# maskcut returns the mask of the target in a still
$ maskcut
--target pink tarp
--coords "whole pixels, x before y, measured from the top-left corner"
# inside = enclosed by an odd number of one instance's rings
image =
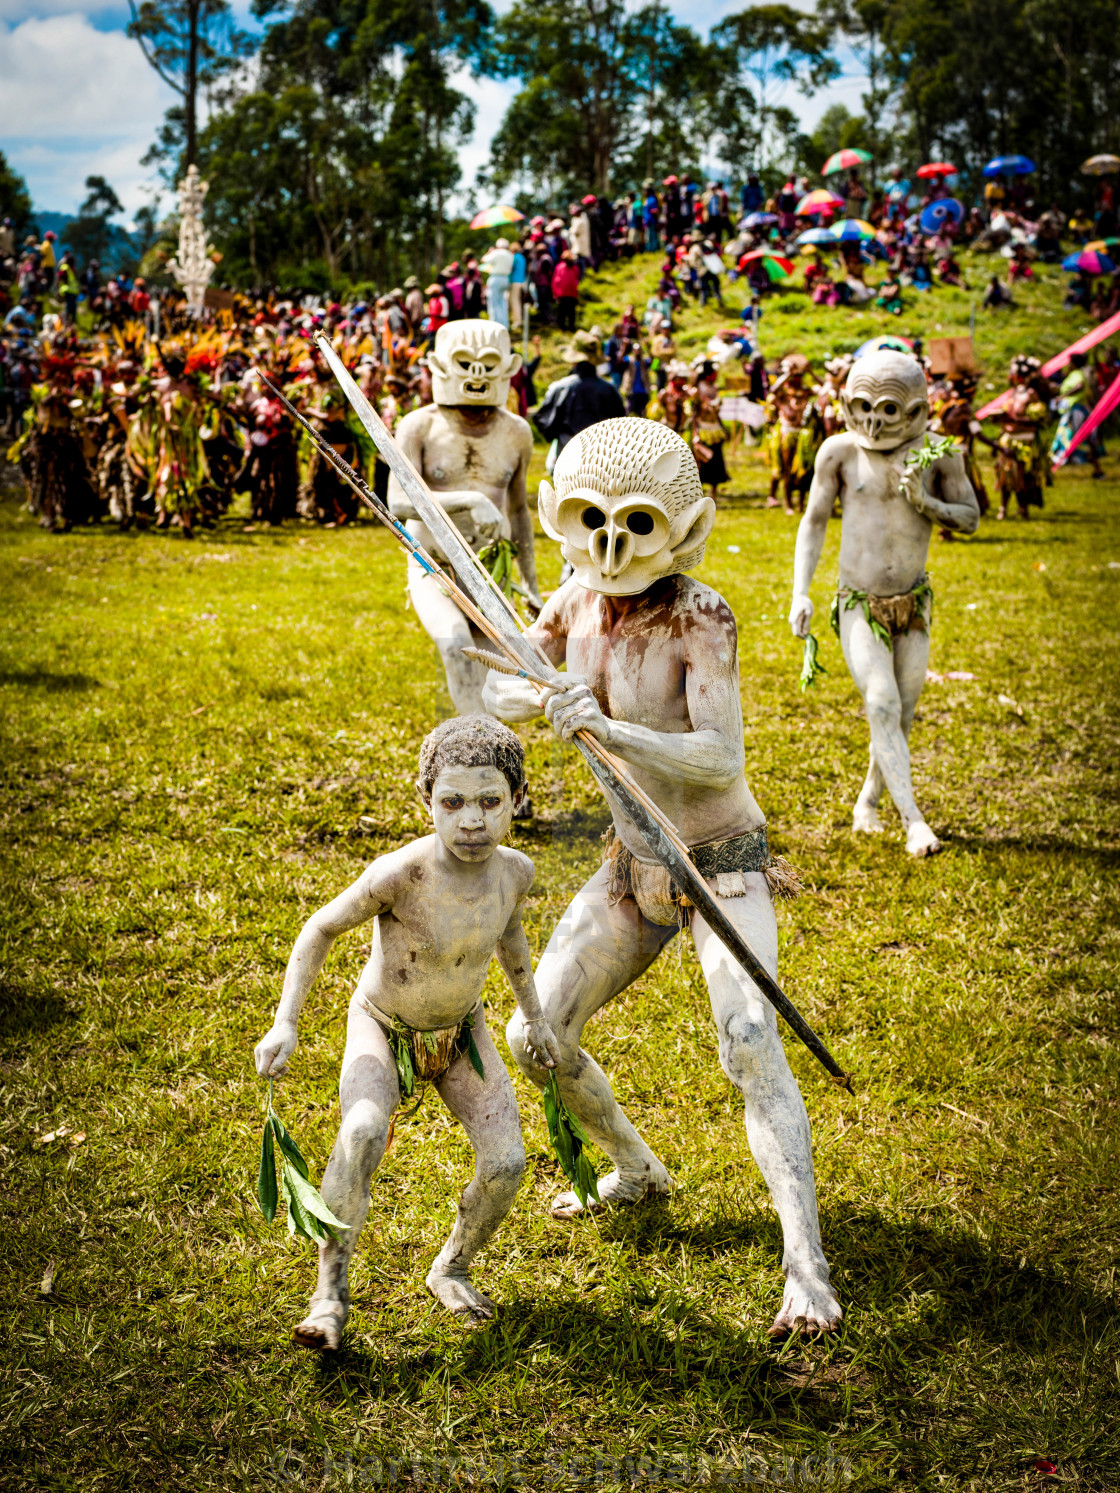
[[[1087,351],[1111,335],[1120,331],[1120,311],[1084,335],[1042,366],[1041,372],[1044,376],[1049,377],[1063,367],[1074,353]],[[984,419],[1001,408],[1010,391],[1006,390],[978,411],[975,418]]]
[[[1120,405],[1120,377],[1116,377],[1098,401],[1094,408],[1073,436],[1067,448],[1053,464],[1056,469],[1065,464],[1078,446],[1085,439]]]

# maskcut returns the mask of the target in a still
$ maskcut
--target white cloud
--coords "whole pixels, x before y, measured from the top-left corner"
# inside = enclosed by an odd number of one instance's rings
[[[452,85],[472,101],[476,110],[474,132],[467,144],[460,148],[458,157],[461,170],[461,188],[464,194],[473,187],[478,169],[489,162],[490,144],[512,99],[520,86],[515,80],[473,79],[466,68],[454,72],[450,80]]]
[[[73,212],[84,195],[84,178],[91,173],[104,174],[132,212],[143,202],[150,173],[139,165],[164,113],[176,97],[147,64],[138,45],[119,30],[98,31],[85,15],[72,11],[68,14],[29,18],[14,26],[0,26],[0,143],[12,166],[26,177],[36,207]]]
[[[85,177],[96,172],[109,179],[131,213],[147,200],[154,174],[139,164],[175,96],[149,67],[138,45],[123,33],[128,14],[122,0],[0,0],[0,145],[13,167],[25,176],[37,208],[74,212],[83,198]],[[464,69],[453,77],[454,84],[472,99],[477,109],[474,136],[460,152],[463,189],[472,188],[478,169],[488,161],[491,140],[518,85],[511,80],[473,79]],[[831,103],[842,102],[856,112],[865,82],[851,53],[840,53],[845,76],[809,100],[788,87],[783,98],[810,126]],[[678,20],[703,30],[742,5],[742,0],[674,0],[670,7]],[[238,24],[250,24],[246,0],[233,0]]]

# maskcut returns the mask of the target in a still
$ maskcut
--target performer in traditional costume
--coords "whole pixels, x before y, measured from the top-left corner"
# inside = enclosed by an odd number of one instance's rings
[[[75,522],[86,522],[96,515],[98,504],[89,476],[80,427],[74,420],[70,401],[75,398],[74,378],[77,361],[75,352],[64,350],[54,353],[48,351],[41,361],[40,380],[32,386],[31,406],[24,412],[22,433],[8,453],[8,460],[19,463],[27,486],[29,508],[43,527],[60,532],[68,531]]]
[[[353,491],[330,463],[322,458],[317,449],[311,449],[297,509],[302,516],[313,518],[329,527],[340,526],[353,520],[357,516],[358,501]],[[359,443],[349,423],[349,406],[327,368],[318,365],[314,371],[308,415],[328,443],[353,467],[360,462]]]
[[[773,896],[795,886],[790,868],[770,851],[765,817],[746,784],[735,619],[725,599],[686,573],[701,563],[716,507],[703,490],[689,445],[655,421],[628,418],[597,423],[571,440],[539,493],[538,517],[575,572],[549,600],[529,635],[556,667],[568,666],[543,708],[562,741],[584,729],[624,760],[630,773],[677,826],[724,917],[776,971],[778,944]],[[783,1229],[786,1288],[770,1335],[837,1330],[842,1317],[820,1240],[808,1116],[783,1050],[773,1010],[649,846],[623,807],[612,801],[613,833],[607,855],[560,920],[536,969],[541,1006],[560,1046],[556,1075],[566,1105],[614,1166],[598,1185],[599,1206],[638,1204],[669,1192],[669,1170],[620,1108],[604,1071],[580,1042],[591,1018],[641,976],[682,929],[690,929],[711,997],[723,1070],[743,1096],[748,1142],[767,1183]],[[506,721],[532,721],[541,711],[541,694],[517,680],[491,673],[484,692],[488,709]],[[507,1027],[508,1048],[527,1078],[537,1080],[526,1044],[533,1046],[534,1009],[519,1011]],[[569,1219],[588,1206],[575,1192],[564,1192],[551,1203],[553,1216]]]
[[[239,480],[239,489],[249,494],[252,520],[276,525],[296,516],[299,491],[299,470],[296,442],[291,424],[278,400],[266,392],[250,372],[247,378],[243,407],[249,428],[247,458]]]
[[[137,384],[143,362],[146,333],[143,322],[133,321],[113,330],[113,343],[105,345],[102,369],[102,401],[100,421],[100,443],[96,461],[96,484],[101,501],[112,519],[123,528],[128,528],[142,512],[148,483],[143,468],[129,459],[129,430],[140,408],[140,399]]]
[[[658,392],[647,410],[648,417],[666,425],[677,434],[683,435],[690,422],[688,383],[689,369],[683,361],[674,360],[668,365],[666,386]]]
[[[129,429],[129,457],[146,471],[156,507],[156,523],[159,528],[179,526],[185,538],[193,538],[193,530],[204,504],[203,489],[210,481],[202,433],[207,417],[200,391],[186,375],[187,355],[181,343],[160,345],[156,377],[144,391],[139,409]]]
[[[1052,462],[1058,461],[1068,449],[1076,433],[1089,415],[1096,401],[1096,389],[1087,353],[1072,353],[1069,360],[1069,369],[1059,388],[1059,423],[1050,448],[1049,457]],[[1099,479],[1104,475],[1100,465],[1098,437],[1092,433],[1079,447],[1070,460],[1075,463],[1087,461],[1092,465],[1094,478]]]
[[[844,385],[853,363],[853,358],[848,354],[842,354],[825,361],[825,377],[814,396],[813,405],[821,430],[821,440],[838,433],[845,428],[841,400]]]
[[[1048,389],[1037,358],[1020,355],[1012,360],[1009,373],[1010,391],[1003,407],[995,417],[1004,425],[997,445],[996,480],[1000,501],[997,519],[1006,518],[1010,500],[1014,497],[1018,504],[1020,518],[1028,519],[1031,506],[1043,507],[1043,489],[1049,479],[1050,463],[1044,440],[1044,430],[1049,418]]]
[[[788,515],[795,512],[793,500],[796,493],[799,508],[804,509],[805,494],[812,479],[815,450],[819,443],[814,437],[810,416],[811,406],[817,391],[816,386],[805,381],[810,377],[808,358],[795,352],[782,359],[778,375],[772,384],[766,403],[769,422],[762,444],[771,472],[771,485],[766,507],[778,507],[778,486],[783,488],[784,510]]]
[[[935,433],[952,437],[961,447],[967,477],[976,496],[980,514],[985,514],[989,508],[989,501],[974,445],[979,440],[996,449],[995,443],[983,435],[982,426],[975,416],[972,403],[978,383],[977,376],[970,372],[956,372],[948,375],[943,382],[930,386],[930,427]],[[942,539],[952,539],[953,531],[942,528],[940,532]]]
[[[689,403],[689,430],[693,454],[696,460],[701,483],[707,487],[713,500],[718,496],[718,487],[730,479],[722,448],[729,434],[721,418],[714,365],[706,360],[699,364],[696,382],[691,392]]]

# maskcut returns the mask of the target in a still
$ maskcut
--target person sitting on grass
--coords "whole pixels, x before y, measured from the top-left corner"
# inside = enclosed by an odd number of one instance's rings
[[[430,1082],[467,1133],[475,1154],[474,1176],[462,1195],[452,1233],[427,1274],[426,1285],[443,1306],[472,1326],[494,1315],[494,1304],[468,1279],[472,1259],[498,1228],[514,1201],[525,1163],[518,1108],[509,1076],[487,1029],[480,994],[495,952],[526,1019],[526,1050],[541,1066],[554,1067],[560,1049],[541,1012],[520,911],[535,874],[529,857],[501,845],[526,789],[523,748],[515,732],[486,715],[450,719],[431,732],[420,748],[418,788],[436,832],[376,859],[351,887],[309,919],[292,950],[274,1025],[254,1050],[259,1076],[280,1077],[296,1049],[298,1013],[336,938],[373,919],[372,950],[350,1002],[340,1079],[341,1125],[322,1183],[322,1199],[347,1230],[319,1250],[318,1281],[307,1316],[293,1331],[294,1342],[310,1349],[336,1349],[349,1312],[348,1269],[369,1206],[371,1177],[387,1149],[395,1110],[420,1084]]]
[[[892,269],[880,285],[875,304],[877,308],[886,310],[897,317],[902,312],[901,284],[899,276]]]
[[[1026,244],[1016,242],[1013,247],[1010,261],[1008,267],[1008,275],[1009,283],[1013,283],[1018,280],[1028,280],[1034,278],[1033,269],[1031,263],[1031,253]]]
[[[940,283],[957,288],[968,288],[965,284],[960,266],[953,253],[951,244],[946,244],[944,251],[937,261],[937,272]]]
[[[996,310],[1002,308],[1011,308],[1016,305],[1009,289],[1003,285],[999,278],[998,274],[993,274],[984,295],[982,304],[985,309]]]

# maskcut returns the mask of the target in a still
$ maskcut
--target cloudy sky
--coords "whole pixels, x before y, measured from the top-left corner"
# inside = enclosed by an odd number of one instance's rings
[[[138,45],[125,35],[129,7],[109,0],[0,0],[0,150],[26,179],[37,209],[75,212],[83,195],[86,175],[101,174],[112,183],[130,214],[149,200],[155,184],[153,173],[139,164],[174,96],[147,64]],[[465,184],[488,157],[488,145],[516,85],[463,77],[458,85],[475,99],[477,110],[476,135],[461,154]],[[811,122],[830,103],[840,101],[858,110],[862,79],[848,69],[845,76],[825,92],[806,102],[792,88],[785,100]],[[701,30],[743,6],[743,0],[669,0],[676,18]],[[240,22],[248,20],[246,0],[234,0]]]

